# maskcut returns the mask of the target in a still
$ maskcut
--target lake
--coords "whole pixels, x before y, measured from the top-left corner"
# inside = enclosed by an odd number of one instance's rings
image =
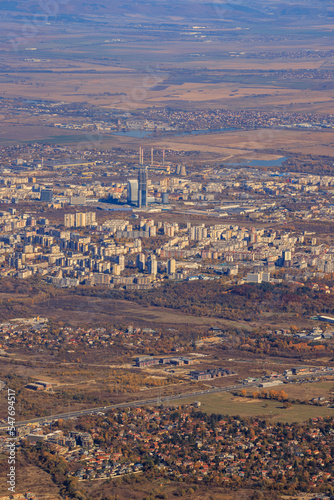
[[[165,131],[167,132],[160,131],[160,135],[176,136],[199,135],[206,134],[217,133],[225,131],[234,131],[239,129],[234,128],[229,128],[208,129],[198,130],[194,130],[185,132],[177,133],[179,132]],[[119,132],[113,132],[113,135],[120,136],[128,137],[141,138],[149,137],[155,135],[154,131],[139,130],[129,130],[131,131]]]

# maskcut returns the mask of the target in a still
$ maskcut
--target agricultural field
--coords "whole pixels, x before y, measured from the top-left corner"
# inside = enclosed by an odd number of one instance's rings
[[[117,7],[113,11],[101,1],[97,12],[92,13],[90,4],[86,4],[80,18],[73,17],[75,1],[58,7],[58,17],[47,23],[31,18],[24,5],[12,9],[5,20],[0,21],[2,36],[0,40],[0,96],[5,104],[7,99],[31,100],[54,105],[60,102],[67,105],[90,106],[99,111],[127,112],[164,107],[185,110],[222,109],[237,110],[275,110],[279,112],[328,113],[333,111],[332,23],[324,17],[315,25],[308,19],[306,23],[288,17],[273,26],[266,25],[267,13],[256,14],[241,7],[234,12],[216,5],[208,7],[210,13],[203,27],[194,28],[184,23],[190,16],[158,16],[152,19],[142,6],[138,5],[139,13],[124,19],[124,12]],[[97,142],[97,148],[151,146],[214,154],[219,162],[225,159],[272,159],[282,150],[294,154],[330,155],[333,141],[331,132],[324,130],[318,132],[303,130],[255,130],[207,134],[194,137],[190,135],[144,138],[101,133]],[[64,118],[48,112],[40,117],[33,113],[12,113],[1,105],[0,144],[39,141],[50,144],[76,144],[92,142],[92,134],[80,131],[62,131],[52,126]],[[246,12],[257,19],[250,29]],[[189,8],[189,4],[180,6],[179,11],[184,12]],[[169,11],[169,7],[160,5],[158,9]],[[197,5],[195,11],[201,11],[203,6]],[[105,22],[101,23],[102,11]]]

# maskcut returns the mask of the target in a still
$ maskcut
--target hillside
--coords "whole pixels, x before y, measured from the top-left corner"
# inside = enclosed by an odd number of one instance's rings
[[[272,20],[289,21],[302,18],[307,21],[318,19],[326,20],[334,17],[334,7],[332,2],[325,0],[284,2],[257,0],[250,5],[248,1],[244,0],[233,2],[194,0],[176,0],[172,1],[160,0],[145,0],[137,1],[129,0],[125,2],[118,0],[101,0],[82,2],[78,0],[59,0],[55,1],[45,0],[41,1],[35,0],[2,0],[0,4],[0,12],[9,15],[34,15],[39,14],[60,17],[68,17],[72,21],[76,18],[80,19],[93,17],[96,19],[102,16],[105,20],[110,19],[122,18],[131,21],[148,21],[153,19],[163,21],[179,21],[184,22],[199,19],[203,22],[210,21],[234,21],[251,23]]]

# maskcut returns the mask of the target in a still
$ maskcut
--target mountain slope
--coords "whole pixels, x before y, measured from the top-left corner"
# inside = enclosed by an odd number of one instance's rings
[[[303,16],[310,19],[319,18],[325,19],[334,17],[334,9],[333,2],[326,0],[309,0],[285,2],[270,0],[256,0],[250,4],[248,0],[231,1],[227,2],[219,0],[141,0],[137,1],[131,0],[123,2],[119,0],[96,0],[83,2],[79,0],[0,0],[0,12],[23,14],[37,14],[53,16],[69,15],[76,16],[98,16],[103,15],[107,17],[128,18],[142,17],[147,20],[154,18],[160,18],[164,19],[175,18],[187,20],[192,19],[205,19],[216,21],[229,19],[234,20],[243,20],[280,19],[285,19]]]

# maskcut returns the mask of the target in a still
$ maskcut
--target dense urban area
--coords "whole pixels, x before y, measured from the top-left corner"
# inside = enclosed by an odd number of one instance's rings
[[[12,304],[8,294],[2,298],[2,322],[0,326],[0,354],[5,363],[18,363],[17,357],[36,357],[40,362],[72,364],[80,371],[102,353],[108,361],[108,378],[95,388],[96,395],[70,376],[21,376],[15,379],[3,372],[2,388],[17,386],[20,404],[20,419],[28,422],[16,428],[15,443],[25,464],[33,463],[49,474],[64,496],[86,498],[86,483],[109,481],[133,486],[149,479],[175,483],[175,495],[194,495],[205,485],[226,489],[272,490],[291,495],[306,491],[321,495],[332,493],[332,426],[333,392],[302,398],[288,392],[306,384],[328,384],[334,379],[327,357],[334,354],[332,323],[333,266],[334,246],[330,233],[317,231],[316,222],[324,226],[333,220],[333,176],[289,171],[223,164],[199,168],[195,161],[172,151],[120,150],[98,151],[36,145],[2,148],[1,199],[0,276],[5,289],[23,295],[30,289],[62,301],[64,311],[78,293],[85,300],[91,297],[122,299],[175,309],[210,319],[203,329],[152,327],[124,321],[74,325],[44,315],[29,316],[29,303]],[[201,399],[221,394],[231,394],[235,401],[277,403],[283,410],[271,409],[270,418],[236,417],[202,412]],[[275,327],[260,319],[265,312],[301,311],[308,311],[308,322]],[[244,371],[243,362],[251,367],[249,356],[286,357],[280,370]],[[291,410],[310,408],[309,420],[303,424],[273,419],[274,412]],[[248,329],[212,326],[211,316],[250,321]],[[245,360],[226,358],[237,352],[246,356]],[[94,498],[105,498],[102,485]],[[2,437],[1,446],[5,453],[8,438]],[[46,408],[41,404],[41,394],[49,400]],[[104,311],[104,306],[94,306],[97,313]],[[277,298],[271,308],[269,296]],[[21,498],[36,498],[32,492]],[[72,390],[65,380],[75,382]],[[319,408],[326,413],[316,416]]]

